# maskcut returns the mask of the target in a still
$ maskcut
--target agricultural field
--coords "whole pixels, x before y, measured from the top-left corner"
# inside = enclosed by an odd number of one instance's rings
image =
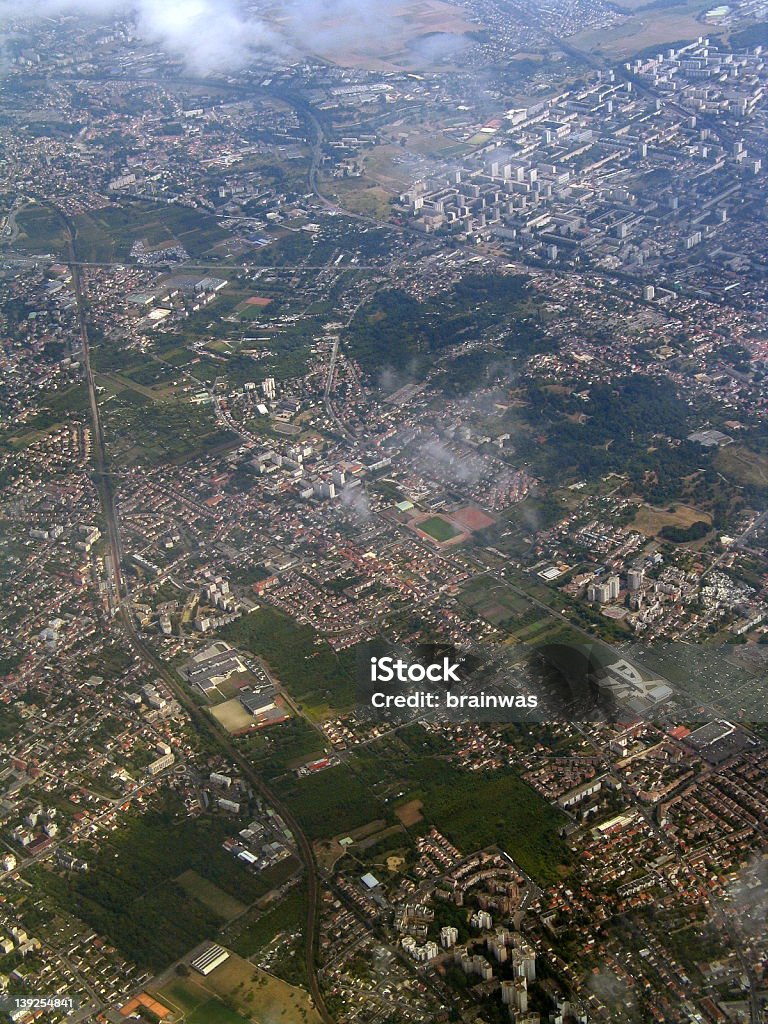
[[[128,260],[133,243],[141,240],[149,250],[181,245],[193,259],[205,255],[214,260],[217,254],[211,252],[213,246],[229,236],[215,218],[204,212],[174,205],[161,205],[136,201],[110,206],[100,210],[80,214],[74,219],[79,256],[87,261]],[[34,253],[51,252],[61,255],[66,254],[66,238],[62,223],[56,215],[43,208],[31,206],[21,211],[16,220],[21,233],[16,243],[18,247]]]
[[[423,820],[423,802],[417,799],[413,799],[408,801],[396,808],[395,813],[397,817],[404,826],[408,827],[416,825]]]
[[[568,42],[580,49],[604,55],[610,59],[625,59],[642,51],[668,43],[694,40],[703,34],[714,37],[720,34],[717,28],[710,25],[704,26],[696,17],[713,5],[703,0],[680,0],[662,5],[644,0],[622,0],[621,8],[630,10],[627,17],[613,26],[589,30],[571,37]]]
[[[519,627],[527,614],[533,613],[536,619],[540,619],[542,614],[524,598],[515,593],[506,584],[483,577],[470,582],[464,589],[462,596],[464,601],[472,611],[496,627],[509,629]]]
[[[420,41],[433,35],[450,36],[459,44],[462,36],[477,29],[477,25],[466,20],[460,7],[440,0],[408,0],[380,10],[377,16],[381,19],[380,31],[370,36],[344,31],[340,13],[332,7],[326,16],[318,20],[316,27],[318,54],[322,58],[338,65],[374,71],[395,72],[414,69],[422,72],[430,67],[420,46]],[[434,67],[443,67],[438,62]]]

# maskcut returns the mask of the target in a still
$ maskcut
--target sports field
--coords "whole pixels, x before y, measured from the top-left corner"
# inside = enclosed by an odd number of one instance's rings
[[[319,1024],[320,1019],[308,994],[302,989],[288,984],[260,970],[234,953],[227,960],[206,977],[193,972],[190,976],[175,978],[157,992],[159,998],[173,1008],[184,1013],[186,1024],[244,1024],[249,1021],[259,1024],[271,1024],[278,1021],[282,1024]]]
[[[228,732],[236,733],[249,728],[254,724],[254,718],[243,707],[238,698],[234,697],[211,708],[211,713]]]
[[[452,514],[452,518],[467,530],[474,531],[482,530],[494,524],[495,520],[486,513],[474,506],[469,505],[464,507]]]
[[[447,520],[439,516],[434,516],[417,523],[417,529],[426,534],[439,543],[444,543],[459,536],[461,531]]]

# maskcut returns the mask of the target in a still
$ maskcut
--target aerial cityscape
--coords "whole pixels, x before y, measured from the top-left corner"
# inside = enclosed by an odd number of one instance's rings
[[[173,1024],[685,1024],[756,1024],[768,1020],[768,10],[766,0],[435,0],[0,0],[0,1020]]]

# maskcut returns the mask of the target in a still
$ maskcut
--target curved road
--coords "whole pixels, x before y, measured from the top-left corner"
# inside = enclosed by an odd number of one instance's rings
[[[98,491],[106,527],[112,562],[110,585],[111,601],[119,616],[125,638],[138,656],[149,664],[167,684],[200,732],[211,738],[231,761],[238,766],[243,775],[264,798],[281,816],[293,834],[307,877],[308,904],[305,940],[305,959],[308,987],[316,1008],[324,1024],[334,1024],[319,987],[316,959],[319,887],[317,866],[311,844],[293,813],[257,773],[231,740],[194,701],[179,679],[145,642],[138,633],[129,602],[123,602],[124,590],[121,571],[122,552],[115,506],[114,491],[108,462],[90,358],[86,308],[76,251],[76,232],[66,215],[58,207],[50,207],[61,219],[67,232],[68,262],[72,272],[77,305],[86,382],[89,394],[93,438],[94,482]]]

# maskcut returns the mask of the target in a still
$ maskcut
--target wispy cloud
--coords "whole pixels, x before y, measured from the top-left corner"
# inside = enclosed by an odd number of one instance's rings
[[[386,52],[393,44],[402,45],[405,38],[402,21],[390,0],[279,0],[270,6],[268,15],[256,12],[246,0],[31,0],[23,5],[17,0],[0,0],[0,29],[3,21],[26,21],[39,17],[65,15],[107,19],[118,14],[132,18],[140,38],[183,60],[189,69],[198,73],[234,71],[245,66],[258,56],[273,55],[282,56],[329,52]],[[465,45],[465,41],[449,33],[429,34],[410,43],[418,58],[428,63],[446,56]]]
[[[190,70],[200,74],[239,70],[260,54],[285,52],[289,47],[275,30],[262,19],[249,13],[237,0],[33,0],[23,8],[14,0],[0,0],[0,19],[20,21],[59,15],[72,15],[90,18],[108,18],[120,15],[133,18],[139,36],[148,43],[159,46],[171,56],[181,59]]]
[[[224,0],[138,0],[136,11],[137,27],[142,37],[154,41],[185,61],[192,69],[200,72],[230,70],[235,70],[246,65],[257,52],[284,50],[284,44],[277,35],[266,23],[243,12],[235,3]]]
[[[343,488],[340,495],[342,505],[347,508],[359,518],[367,521],[371,516],[371,510],[367,494],[362,486],[353,486],[347,483]]]

